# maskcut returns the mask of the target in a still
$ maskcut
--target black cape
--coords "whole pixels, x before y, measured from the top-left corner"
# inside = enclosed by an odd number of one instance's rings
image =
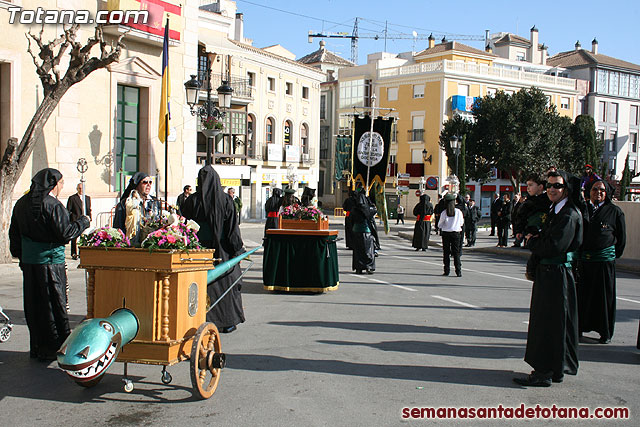
[[[412,241],[412,247],[419,249],[427,249],[430,237],[431,227],[431,221],[427,221],[423,220],[425,216],[432,215],[434,211],[433,205],[431,204],[429,195],[424,194],[420,196],[420,200],[413,210],[413,215],[417,217],[414,229]]]
[[[207,248],[215,249],[215,257],[226,261],[243,253],[244,249],[234,205],[231,199],[223,190],[219,176],[210,164],[200,170],[198,176],[198,185],[195,193],[187,198],[182,208],[182,212],[185,218],[194,220],[201,226],[198,236],[202,245]],[[212,310],[207,313],[207,321],[213,322],[218,328],[230,327],[242,323],[245,319],[242,305],[241,290],[241,283],[238,283]],[[213,304],[240,276],[240,267],[237,263],[229,272],[208,285],[207,289],[209,304]]]
[[[525,360],[536,371],[542,375],[551,374],[555,377],[562,377],[565,372],[578,373],[578,321],[576,289],[572,268],[561,264],[547,264],[539,263],[536,268],[532,291]],[[527,244],[533,255],[542,259],[558,257],[569,252],[577,251],[582,241],[582,215],[571,199],[562,208],[557,214],[549,213],[541,234],[530,239]]]
[[[377,211],[375,206],[366,195],[364,191],[360,191],[355,197],[355,203],[350,215],[353,223],[353,237],[352,269],[358,271],[371,270],[375,270],[375,241],[370,225]],[[358,231],[364,229],[368,226],[369,232]]]
[[[345,214],[345,244],[348,249],[353,249],[353,234],[352,227],[353,223],[351,215],[353,210],[355,207],[355,194],[351,190],[348,196],[343,203],[343,210]]]
[[[278,213],[282,202],[282,190],[279,188],[274,188],[272,194],[266,202],[265,205],[265,209],[267,216],[265,226],[265,230],[278,228],[278,217],[269,217],[268,214],[271,213]]]
[[[62,177],[59,171],[48,168],[39,172],[33,177],[30,191],[18,200],[13,210],[9,232],[11,254],[20,259],[20,266],[23,272],[23,292],[25,316],[30,336],[30,352],[32,357],[51,359],[70,332],[66,308],[67,302],[66,289],[67,279],[64,261],[60,263],[34,264],[25,262],[25,257],[32,257],[37,254],[23,252],[22,239],[26,238],[39,243],[42,247],[59,248],[80,235],[89,225],[89,219],[83,216],[72,222],[67,209],[54,197],[48,194]]]
[[[589,261],[581,259],[579,266],[578,291],[579,325],[580,332],[597,331],[603,339],[611,339],[614,333],[616,304],[616,283],[615,260],[607,261]],[[603,205],[596,209],[594,205],[588,203],[587,212],[584,218],[584,238],[581,251],[596,251],[615,246],[615,258],[622,256],[626,242],[626,228],[624,214],[620,208],[611,202],[610,196],[612,189],[605,181],[607,195]],[[589,194],[592,183],[585,188],[585,193]]]

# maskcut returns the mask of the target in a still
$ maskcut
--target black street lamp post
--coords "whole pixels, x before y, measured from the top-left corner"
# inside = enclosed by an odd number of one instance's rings
[[[458,158],[460,153],[461,147],[461,141],[457,136],[453,136],[450,140],[450,146],[456,157],[456,169],[454,175],[458,176]]]
[[[207,99],[204,105],[198,107],[199,96],[199,92],[201,88],[200,82],[196,79],[196,75],[191,75],[191,79],[184,84],[186,93],[186,101],[190,108],[190,111],[193,116],[197,116],[202,120],[210,123],[211,119],[218,121],[224,118],[231,105],[231,99],[233,91],[232,87],[228,84],[228,80],[222,80],[222,85],[217,88],[218,98],[218,107],[214,106],[211,100],[211,61],[209,61],[207,72]],[[221,128],[204,129],[203,132],[207,138],[206,155],[206,165],[212,164],[212,141],[215,136],[221,132]]]

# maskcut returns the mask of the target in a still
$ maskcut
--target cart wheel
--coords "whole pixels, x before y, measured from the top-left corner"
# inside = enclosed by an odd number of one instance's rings
[[[163,371],[161,376],[161,380],[163,384],[167,385],[171,383],[172,381],[172,377],[170,373],[168,371],[164,370]]]
[[[10,338],[11,330],[7,327],[5,326],[0,329],[0,342],[5,342]]]
[[[128,379],[123,379],[124,385],[124,391],[128,393],[132,392],[134,388],[134,385],[132,381]]]
[[[81,381],[76,381],[77,384],[83,387],[88,388],[92,387],[96,385],[100,382],[104,375],[100,375],[100,376],[89,381],[79,382]]]
[[[221,353],[221,344],[219,334],[216,327],[213,323],[205,322],[198,329],[193,339],[193,343],[190,356],[191,364],[191,380],[194,389],[201,398],[206,399],[212,396],[217,387],[224,364],[224,354]]]

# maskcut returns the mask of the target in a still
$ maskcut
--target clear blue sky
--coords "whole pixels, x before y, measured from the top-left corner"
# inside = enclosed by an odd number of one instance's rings
[[[640,0],[597,1],[532,1],[528,2],[499,0],[479,1],[459,0],[455,2],[420,0],[368,0],[317,0],[313,1],[265,0],[237,0],[238,12],[244,13],[245,37],[253,39],[257,48],[279,43],[300,57],[317,50],[320,39],[314,39],[313,44],[308,44],[308,32],[347,32],[351,34],[355,17],[364,18],[359,23],[359,35],[376,33],[382,35],[387,20],[389,35],[403,33],[411,35],[414,30],[420,35],[439,34],[457,34],[483,36],[487,28],[491,33],[503,31],[515,33],[528,39],[530,28],[534,25],[539,29],[539,42],[548,45],[550,55],[573,49],[577,39],[584,49],[591,49],[591,42],[595,36],[599,43],[599,53],[604,54],[640,65]],[[367,54],[384,50],[384,40],[375,40],[359,39],[359,64],[365,63]],[[350,39],[324,39],[328,49],[347,59],[351,56]],[[387,40],[387,51],[396,53],[412,50],[414,40]],[[480,49],[484,47],[482,41],[465,41],[461,42]],[[416,40],[415,51],[426,47],[426,40]]]

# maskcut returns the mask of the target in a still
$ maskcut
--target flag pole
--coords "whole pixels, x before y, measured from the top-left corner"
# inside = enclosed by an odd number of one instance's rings
[[[168,172],[168,166],[169,152],[168,147],[169,143],[168,138],[169,128],[168,130],[169,122],[169,111],[167,111],[164,118],[165,124],[164,128],[165,154],[165,175],[164,184],[165,202],[168,210],[169,203],[168,198],[168,181],[169,177]],[[169,80],[170,76],[168,73],[169,66],[168,59],[168,43],[169,23],[169,19],[167,16],[166,23],[166,27],[165,31],[167,35],[167,39],[165,41],[167,44],[167,75],[165,92],[167,95],[167,99],[163,100],[163,102],[168,102],[168,86],[170,86]]]

